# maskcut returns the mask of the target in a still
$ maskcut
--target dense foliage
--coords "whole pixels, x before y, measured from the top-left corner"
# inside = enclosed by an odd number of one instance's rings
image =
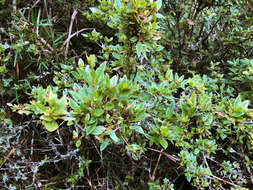
[[[250,0],[92,0],[83,1],[49,0],[10,1],[0,0],[0,88],[0,166],[1,188],[14,189],[164,189],[248,189],[253,186],[253,4]]]

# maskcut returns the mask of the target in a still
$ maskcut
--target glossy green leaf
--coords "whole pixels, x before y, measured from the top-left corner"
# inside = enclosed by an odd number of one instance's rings
[[[83,72],[83,76],[86,82],[87,82],[91,87],[93,83],[92,82],[91,73],[90,75],[91,72],[90,67],[88,65],[85,67],[85,71]]]
[[[78,62],[78,67],[81,69],[85,68],[84,67],[84,63],[82,59],[80,58]]]
[[[101,151],[105,150],[108,145],[109,145],[109,141],[105,140],[100,146],[100,151]]]
[[[108,110],[112,110],[114,108],[114,104],[112,103],[107,103],[104,107],[104,109],[108,111]]]
[[[89,135],[95,130],[96,126],[97,125],[90,125],[92,126],[87,126],[86,129],[86,135],[88,136]]]
[[[41,119],[46,121],[49,122],[50,122],[54,121],[53,117],[48,115],[43,115],[42,114]]]
[[[70,107],[74,110],[78,109],[79,107],[79,106],[71,97],[70,100]]]
[[[57,122],[56,121],[46,122],[48,121],[44,121],[42,122],[46,129],[50,132],[52,132],[58,129],[59,127]]]
[[[93,113],[95,117],[100,117],[104,112],[104,110],[100,109],[95,109]]]
[[[104,72],[106,68],[106,63],[105,62],[103,63],[97,68],[96,72],[97,76],[103,78],[104,76]]]
[[[159,138],[159,142],[165,150],[166,148],[167,150],[168,144],[168,142],[163,138]]]
[[[93,135],[98,136],[102,134],[106,129],[106,128],[102,126],[98,126],[92,131],[91,135],[92,133]]]
[[[169,131],[170,132],[168,127],[164,126],[163,125],[160,129],[161,135],[167,137],[169,135]]]
[[[79,148],[81,144],[81,140],[77,140],[75,145],[76,145],[77,148]]]
[[[142,50],[143,46],[141,42],[138,42],[136,46],[136,52],[138,57],[140,57],[142,53],[143,49]]]
[[[123,6],[121,0],[115,0],[115,5],[118,10],[122,8]]]
[[[142,128],[141,126],[130,126],[129,128],[138,132],[142,134],[146,134],[145,133]]]
[[[54,106],[55,112],[54,113],[58,115],[65,114],[66,113],[65,109],[67,102],[67,101],[65,97],[63,97],[58,101],[57,100],[57,104]]]
[[[159,10],[162,6],[162,0],[157,0],[156,5],[157,3],[157,9]]]
[[[118,138],[116,135],[117,134],[113,131],[110,132],[110,137],[114,142],[118,142],[119,139]]]
[[[148,114],[144,111],[140,111],[142,112],[138,112],[136,115],[135,121],[140,121],[145,119],[150,116],[148,115],[150,114]]]

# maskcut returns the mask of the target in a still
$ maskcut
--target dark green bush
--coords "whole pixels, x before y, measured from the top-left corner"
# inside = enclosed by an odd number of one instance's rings
[[[0,11],[0,15],[7,17],[0,29],[0,97],[0,153],[1,187],[12,189],[158,189],[246,189],[252,187],[253,139],[253,117],[252,100],[253,96],[252,9],[252,1],[211,1],[159,0],[155,1],[141,0],[58,1],[44,0],[42,1],[30,1],[25,5],[20,1],[15,2],[0,1],[5,9]]]

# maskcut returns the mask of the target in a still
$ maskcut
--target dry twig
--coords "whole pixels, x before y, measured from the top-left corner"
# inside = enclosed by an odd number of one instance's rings
[[[77,14],[78,13],[76,9],[75,8],[73,14],[72,12],[71,20],[68,33],[68,37],[66,41],[65,55],[64,53],[65,57],[66,57],[68,52],[70,40],[71,39],[71,35],[73,26],[73,23]]]
[[[8,159],[13,155],[17,148],[18,148],[22,145],[25,140],[24,138],[16,147],[13,147],[9,153],[5,158],[1,164],[0,163],[0,168],[2,168],[2,166],[8,161],[6,160],[10,160]]]
[[[178,159],[167,153],[163,152],[162,151],[151,148],[146,148],[153,151],[158,152],[162,154],[168,158],[175,163],[179,164],[178,163],[179,159]]]
[[[151,178],[151,181],[154,181],[156,172],[160,161],[163,150],[161,150],[159,156],[155,167]]]
[[[64,43],[65,46],[67,42],[68,43],[72,37],[73,37],[84,31],[88,30],[92,30],[95,28],[84,28],[76,32],[69,36],[65,42]]]

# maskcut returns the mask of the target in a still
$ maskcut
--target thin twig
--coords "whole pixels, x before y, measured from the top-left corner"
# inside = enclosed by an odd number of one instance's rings
[[[157,162],[152,175],[151,180],[152,181],[154,181],[156,172],[160,161],[163,150],[163,148],[160,152]]]
[[[13,155],[17,148],[18,148],[22,145],[25,140],[24,138],[16,147],[12,148],[8,155],[6,156],[4,160],[0,165],[0,170],[2,167],[6,162],[12,155],[12,153]]]
[[[163,152],[160,151],[152,148],[146,148],[153,151],[158,152],[162,154],[168,158],[172,161],[178,164],[179,159],[174,157],[171,155],[167,153]]]
[[[239,186],[235,184],[228,181],[222,179],[218,177],[213,175],[212,177],[216,179],[225,183],[226,184],[228,184],[235,187],[237,187]]]
[[[64,54],[66,58],[68,52],[70,40],[71,33],[72,31],[73,23],[78,12],[75,8],[71,18],[71,22],[69,28],[68,37],[66,41],[67,41],[66,45],[65,54]]]
[[[33,5],[31,8],[32,10],[36,5],[37,7],[37,5],[40,1],[41,0],[37,0]]]
[[[65,41],[63,45],[65,45],[68,41],[69,43],[70,39],[76,35],[77,35],[82,32],[88,30],[92,30],[95,28],[84,28],[74,33],[68,37],[66,41]]]
[[[93,144],[95,148],[101,159],[102,161],[103,157],[102,152],[99,151],[95,143],[92,141]]]
[[[82,177],[85,179],[86,179],[89,185],[92,190],[94,189],[92,184],[91,180],[84,176]]]

